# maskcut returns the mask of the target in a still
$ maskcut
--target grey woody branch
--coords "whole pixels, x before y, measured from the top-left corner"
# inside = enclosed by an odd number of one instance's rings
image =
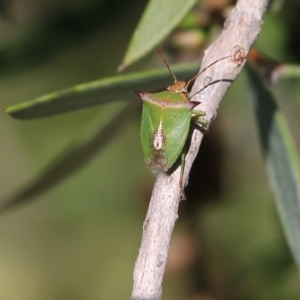
[[[231,56],[219,62],[210,67],[197,78],[190,94],[192,100],[202,102],[195,108],[206,112],[206,118],[211,122],[215,117],[220,103],[224,95],[241,70],[248,52],[257,39],[261,28],[263,16],[268,4],[268,0],[239,0],[226,21],[222,32],[218,39],[206,50],[202,64],[202,69],[219,59],[226,56]],[[180,167],[171,174],[160,173],[155,183],[146,218],[144,222],[142,240],[134,272],[134,282],[132,294],[132,300],[160,300],[162,295],[162,282],[168,255],[170,241],[174,226],[178,216],[178,207],[181,197],[179,186],[180,174]],[[184,180],[185,184],[193,162],[198,152],[203,136],[199,130],[194,129],[190,147],[186,157]],[[218,81],[218,84],[211,84]]]

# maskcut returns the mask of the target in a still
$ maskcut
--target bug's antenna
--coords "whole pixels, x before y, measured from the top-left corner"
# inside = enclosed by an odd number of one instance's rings
[[[174,82],[176,83],[178,81],[174,73],[172,72],[166,59],[162,53],[158,48],[157,50],[156,50],[165,64],[173,78],[174,78]]]
[[[228,55],[230,56],[221,57],[223,58],[218,59],[212,63],[207,66],[193,77],[187,82],[185,88],[187,89],[191,82],[194,80],[203,73],[209,68],[218,62],[222,60],[227,59],[232,57],[232,55]]]

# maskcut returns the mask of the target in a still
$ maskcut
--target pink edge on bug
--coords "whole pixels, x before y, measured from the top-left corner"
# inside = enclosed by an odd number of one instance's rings
[[[200,104],[202,102],[193,101],[189,101],[189,103],[190,103],[194,106],[191,108],[194,108]]]
[[[133,91],[143,100],[144,100],[149,97],[146,96],[149,94],[147,92],[136,90]]]

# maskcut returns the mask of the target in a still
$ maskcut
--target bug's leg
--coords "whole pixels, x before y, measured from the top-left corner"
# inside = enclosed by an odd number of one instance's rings
[[[186,200],[185,191],[184,193],[183,179],[185,164],[185,154],[186,154],[184,150],[183,153],[181,155],[181,169],[179,185],[180,189],[181,196],[182,200]]]
[[[196,117],[198,118],[193,118],[193,121],[197,123],[198,124],[202,125],[203,127],[207,127],[209,124],[210,123],[206,120],[200,117]]]
[[[203,118],[202,117],[206,115],[206,113],[202,111],[198,110],[193,110],[193,113],[192,120],[197,123],[205,127],[207,127],[209,124],[209,122]]]
[[[203,111],[199,110],[194,110],[193,109],[192,114],[198,117],[204,116],[207,114]]]
[[[193,111],[193,115],[192,120],[196,123],[200,125],[200,130],[203,132],[201,133],[207,134],[208,132],[208,128],[209,122],[203,118],[202,117],[206,115],[205,112],[196,110],[197,111]]]

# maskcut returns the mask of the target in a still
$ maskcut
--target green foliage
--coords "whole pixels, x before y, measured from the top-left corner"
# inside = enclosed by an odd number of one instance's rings
[[[135,88],[156,89],[162,89],[166,87],[170,81],[170,76],[166,68],[160,69],[133,74],[113,77],[95,81],[70,88],[42,96],[27,102],[8,107],[4,111],[14,117],[20,119],[30,119],[41,118],[60,114],[93,106],[107,104],[111,102],[128,100],[133,98]],[[174,67],[174,71],[182,78],[188,78],[197,72],[197,67],[195,63],[191,63]]]
[[[121,68],[127,67],[144,56],[156,47],[159,43],[163,41],[167,36],[180,22],[191,8],[196,4],[196,0],[167,0],[163,1],[157,0],[151,0],[145,10],[141,19],[134,32],[126,52]]]
[[[108,123],[103,126],[102,119],[99,125],[93,122],[93,134],[88,133],[90,128],[77,137],[76,141],[73,141],[59,156],[54,158],[47,168],[43,171],[37,177],[29,186],[22,190],[17,194],[8,199],[4,202],[0,203],[0,210],[4,210],[17,204],[23,203],[25,201],[31,200],[47,191],[77,171],[89,161],[95,154],[99,154],[103,150],[110,140],[114,139],[116,135],[119,131],[124,130],[124,127],[129,118],[132,117],[135,112],[135,105],[127,104],[124,108],[119,111]]]
[[[249,66],[247,69],[249,75],[250,83],[259,132],[263,154],[270,183],[275,195],[277,206],[291,250],[300,271],[300,177],[300,171],[299,158],[290,132],[287,123],[274,98],[270,91],[263,85],[262,80]]]
[[[36,53],[49,51],[54,59],[37,66],[34,51],[27,52],[18,47],[19,58],[29,69],[12,75],[16,59],[11,70],[0,79],[2,106],[10,106],[4,110],[14,117],[29,122],[17,122],[8,118],[1,118],[1,148],[2,208],[44,196],[44,200],[1,216],[1,256],[3,260],[0,274],[5,288],[0,294],[3,299],[11,295],[16,299],[101,299],[129,297],[132,269],[139,241],[144,208],[138,212],[143,194],[148,202],[150,190],[139,144],[137,112],[140,103],[133,90],[138,89],[154,92],[161,91],[172,81],[165,68],[106,78],[79,85],[112,72],[121,60],[131,29],[139,15],[140,1],[128,11],[124,10],[114,18],[107,9],[105,22],[99,18],[100,28],[87,36],[86,32],[65,52],[52,53],[49,44],[60,45],[51,38]],[[254,129],[258,123],[264,160],[286,236],[295,261],[299,264],[300,247],[299,242],[299,161],[296,149],[300,141],[296,133],[292,142],[292,132],[298,132],[299,124],[297,82],[280,82],[276,96],[281,105],[276,105],[273,97],[262,84],[262,79],[252,72],[249,82],[237,82],[222,105],[208,138],[216,138],[202,159],[210,165],[208,169],[197,170],[197,190],[202,192],[200,200],[207,199],[210,205],[203,206],[199,201],[185,201],[186,208],[180,212],[181,221],[185,212],[192,210],[186,225],[194,230],[201,243],[201,270],[194,276],[195,288],[190,275],[186,276],[186,269],[178,271],[184,279],[166,274],[165,299],[187,298],[185,291],[203,287],[199,281],[199,275],[205,286],[214,286],[215,296],[231,299],[299,299],[300,292],[298,275],[291,259],[273,209],[272,195],[265,179]],[[175,6],[174,1],[150,1],[128,49],[123,64],[132,64],[157,46],[176,26],[196,1],[178,1]],[[287,45],[287,20],[276,21],[279,17],[270,13],[265,20],[266,25],[258,42],[261,50],[286,60],[292,57],[298,64],[297,57]],[[196,74],[199,68],[198,63],[172,67],[178,78],[187,79]],[[250,87],[253,93],[257,116],[256,122],[251,117],[244,99]],[[297,68],[292,69],[280,63],[281,71],[277,77],[300,77]],[[206,32],[209,41],[218,30],[218,25],[207,22],[199,31]],[[99,114],[101,105],[124,100],[128,102],[121,108],[117,107]],[[75,33],[71,31],[61,38],[67,44],[71,42],[70,36]],[[222,174],[218,174],[218,161],[223,159]],[[214,187],[212,195],[204,193],[210,184]],[[170,41],[166,41],[171,54],[176,54]],[[44,118],[76,110],[73,114]],[[209,183],[202,179],[201,170],[206,178],[214,178]],[[210,155],[216,152],[219,158],[210,160]],[[91,18],[91,10],[87,17],[91,24],[95,24]],[[27,42],[37,41],[32,34]],[[25,187],[18,189],[25,181],[30,183]],[[19,104],[24,98],[33,100]],[[6,61],[0,50],[0,60]],[[193,269],[198,266],[194,259]],[[184,245],[192,246],[184,240]],[[53,90],[61,91],[48,94]],[[48,161],[47,168],[42,167]],[[89,107],[93,110],[82,110]]]

